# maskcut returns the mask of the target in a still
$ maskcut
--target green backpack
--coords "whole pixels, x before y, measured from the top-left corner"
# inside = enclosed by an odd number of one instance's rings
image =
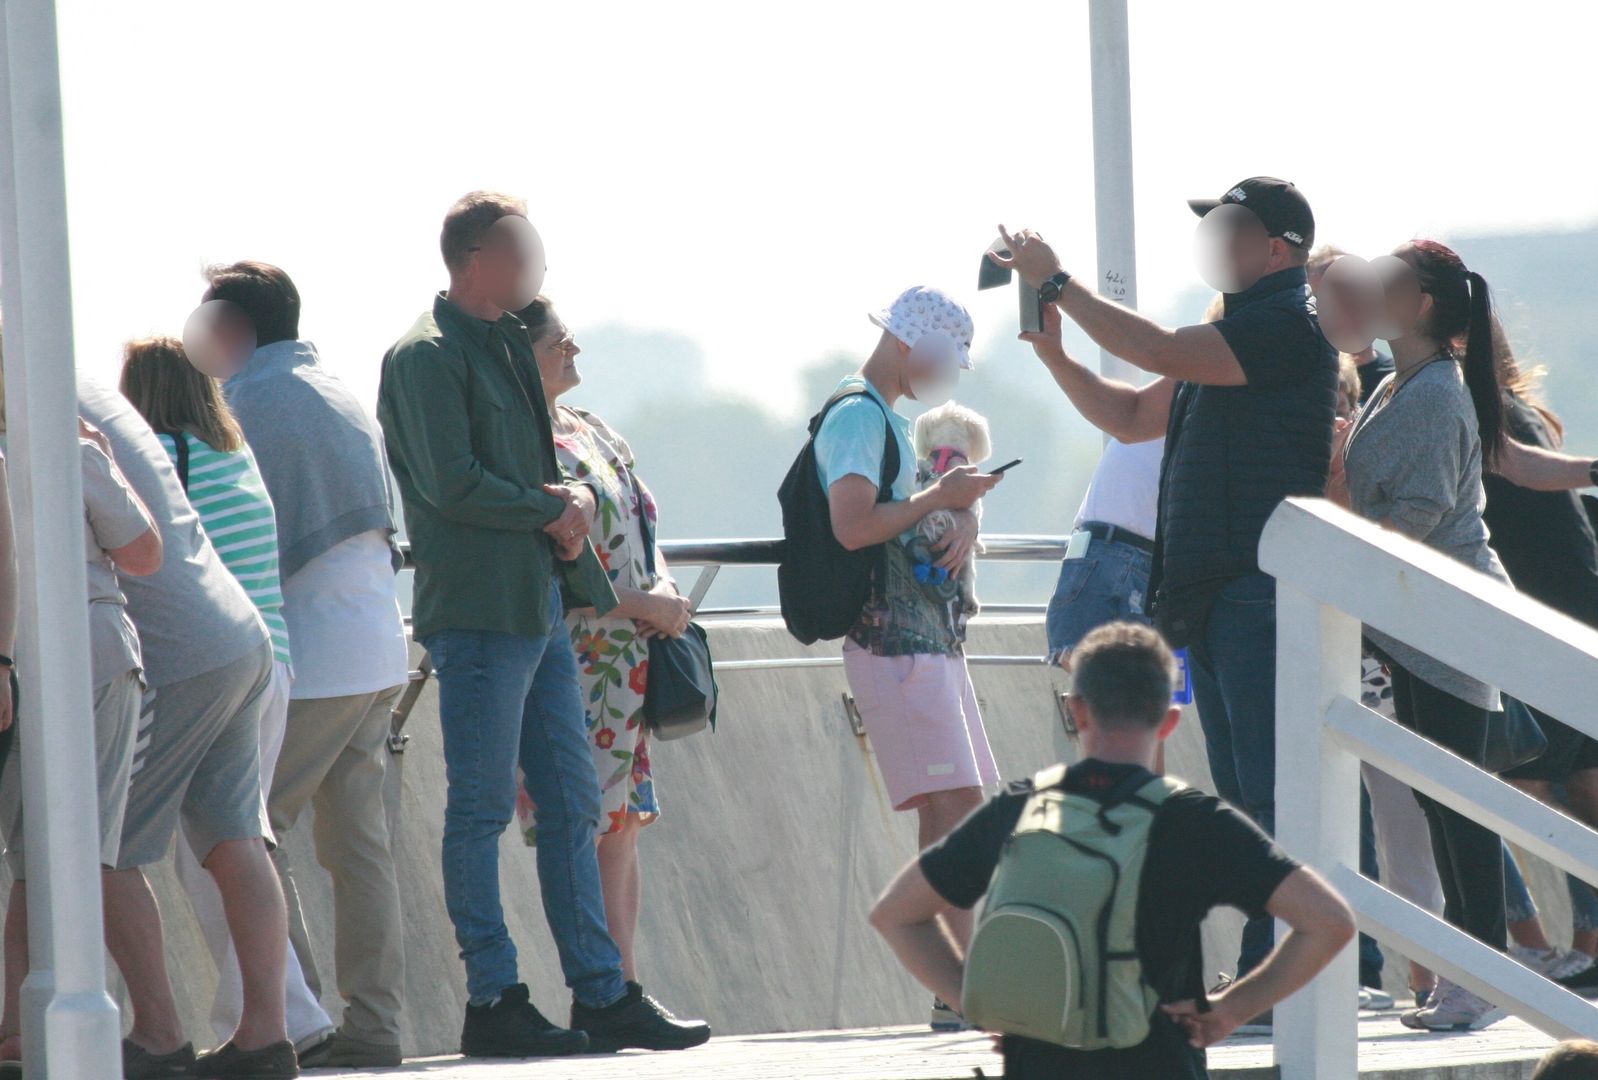
[[[1059,765],[1040,773],[1015,830],[1006,842],[967,955],[963,989],[964,1018],[983,1030],[1017,1035],[1080,1050],[1135,1047],[1147,1038],[1159,996],[1145,980],[1136,950],[1136,908],[1150,828],[1160,804],[1185,785],[1140,770],[1100,800],[1060,790],[1067,766]]]

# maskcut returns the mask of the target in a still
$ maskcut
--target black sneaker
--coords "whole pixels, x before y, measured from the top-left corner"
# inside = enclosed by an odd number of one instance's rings
[[[1561,986],[1585,998],[1591,998],[1598,997],[1598,965],[1595,965],[1568,977],[1555,980]]]
[[[128,1039],[124,1039],[122,1045],[123,1069],[125,1080],[168,1080],[191,1077],[196,1058],[192,1043],[187,1043],[177,1051],[163,1055],[156,1055]]]
[[[192,1076],[219,1080],[293,1080],[300,1075],[298,1060],[293,1043],[286,1039],[255,1050],[245,1051],[230,1041],[218,1049],[199,1057],[193,1067]]]
[[[613,1052],[630,1048],[654,1050],[681,1050],[701,1045],[711,1038],[711,1027],[703,1021],[681,1021],[644,992],[639,983],[628,981],[624,998],[604,1008],[592,1008],[573,1002],[571,1025],[587,1032],[592,1052]]]
[[[468,1004],[461,1040],[461,1053],[469,1057],[515,1058],[570,1055],[584,1053],[589,1047],[589,1039],[582,1031],[563,1029],[553,1024],[531,1004],[529,990],[524,983],[504,989],[499,1000],[490,1005],[476,1006]]]

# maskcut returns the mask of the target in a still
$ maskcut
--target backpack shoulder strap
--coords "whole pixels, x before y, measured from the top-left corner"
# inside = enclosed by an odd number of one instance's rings
[[[186,436],[182,431],[166,431],[161,433],[172,439],[175,447],[176,471],[182,487],[186,494],[189,489],[189,448]]]
[[[1036,774],[1033,778],[1034,790],[1039,791],[1059,786],[1065,779],[1068,769],[1067,764],[1061,763],[1049,767]]]
[[[900,471],[901,464],[898,443],[887,408],[878,398],[864,387],[839,389],[827,400],[823,407],[810,421],[809,433],[812,444],[826,417],[836,403],[851,397],[866,397],[878,405],[884,414],[885,438],[882,466],[878,486],[878,503],[892,500],[892,486]]]

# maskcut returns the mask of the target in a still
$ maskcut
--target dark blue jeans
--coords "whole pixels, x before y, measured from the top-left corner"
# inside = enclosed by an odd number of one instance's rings
[[[467,971],[467,991],[473,1004],[484,1004],[518,981],[517,954],[504,920],[499,879],[500,838],[513,818],[517,795],[515,768],[519,762],[538,812],[537,866],[542,902],[567,984],[578,1001],[597,1008],[625,996],[619,953],[607,927],[595,844],[602,800],[588,742],[587,721],[576,661],[556,588],[549,632],[541,638],[474,630],[444,630],[427,636],[423,642],[434,663],[440,690],[440,715],[448,786],[443,837],[444,898]]]
[[[1147,624],[1146,597],[1152,563],[1151,555],[1130,544],[1117,541],[1107,542],[1094,537],[1083,557],[1063,560],[1055,591],[1048,605],[1046,623],[1050,660],[1055,663],[1091,630],[1108,622],[1125,619]]]
[[[1190,646],[1190,664],[1195,702],[1206,741],[1208,761],[1218,795],[1253,820],[1267,834],[1274,835],[1276,639],[1275,579],[1260,572],[1229,581],[1215,600],[1204,632]],[[1271,951],[1274,935],[1273,919],[1262,915],[1246,923],[1236,972],[1240,977],[1259,965]]]

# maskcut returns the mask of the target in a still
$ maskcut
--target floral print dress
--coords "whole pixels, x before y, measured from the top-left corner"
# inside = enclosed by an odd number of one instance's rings
[[[590,747],[602,794],[601,834],[620,831],[629,815],[638,815],[646,825],[660,815],[654,787],[643,710],[648,663],[648,644],[632,619],[615,615],[599,616],[592,611],[567,614],[586,705]],[[559,411],[564,420],[577,422],[574,433],[554,435],[557,457],[573,479],[593,485],[597,492],[597,510],[590,538],[614,587],[648,590],[655,582],[646,569],[641,514],[653,524],[657,512],[652,498],[634,472],[633,454],[625,441],[595,415],[563,405]],[[536,843],[536,809],[523,792],[518,810],[527,843]]]

